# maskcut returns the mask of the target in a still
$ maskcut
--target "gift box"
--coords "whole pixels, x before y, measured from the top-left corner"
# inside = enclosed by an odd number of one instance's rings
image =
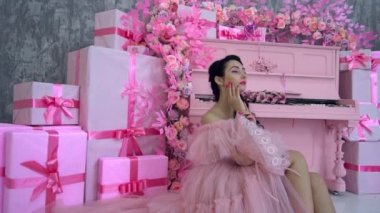
[[[13,123],[17,124],[32,125],[56,125],[79,124],[79,87],[74,85],[67,85],[36,82],[27,82],[14,85],[13,108]]]
[[[80,77],[81,94],[80,124],[89,134],[89,140],[87,160],[86,183],[86,201],[96,200],[97,175],[96,164],[99,158],[104,157],[113,157],[137,154],[155,154],[157,149],[164,143],[164,136],[159,133],[156,129],[152,128],[153,123],[156,122],[155,112],[159,112],[164,105],[166,98],[165,90],[161,87],[166,84],[166,75],[163,69],[163,61],[159,58],[122,51],[99,47],[91,46],[80,51],[80,66],[78,70],[68,70],[68,72],[78,72]]]
[[[0,213],[4,212],[3,211],[3,196],[3,189],[4,185],[3,183],[3,179],[5,175],[5,154],[6,156],[5,149],[5,133],[7,132],[25,130],[52,130],[56,129],[75,130],[81,130],[80,126],[69,126],[71,125],[63,126],[53,126],[35,127],[20,125],[1,123],[0,124],[0,175]]]
[[[378,114],[378,110],[376,106],[374,104],[370,103],[364,103],[358,102],[358,105],[359,113],[361,116],[365,116],[369,118],[371,120],[377,120],[379,119]]]
[[[217,37],[216,22],[216,12],[207,10],[205,9],[198,9],[196,10],[200,10],[200,24],[203,26],[208,28],[206,32],[205,38],[210,39],[216,39]],[[179,5],[178,8],[178,15],[183,19],[192,19],[192,15],[193,11],[192,7],[183,5]],[[184,32],[186,27],[187,26],[180,26],[177,30],[180,34]]]
[[[340,51],[339,68],[341,71],[348,70],[359,69],[366,70],[370,70],[371,68],[371,50],[369,49],[360,49],[362,50],[348,51]]]
[[[83,131],[75,129],[70,130],[66,129],[62,129],[58,128],[54,130],[18,130],[5,133],[5,149],[6,153],[5,162],[4,204],[3,209],[5,213],[16,212],[33,212],[46,208],[48,212],[55,202],[68,206],[73,205],[78,205],[83,203],[84,193],[84,178],[86,154],[87,134]]]
[[[167,191],[167,183],[168,157],[161,155],[146,155],[144,156],[109,158],[103,158],[99,160],[98,199],[107,199],[132,195],[142,195],[153,196]]]
[[[106,11],[95,14],[95,21],[94,44],[95,46],[99,46],[109,48],[120,50],[124,50],[128,44],[137,44],[142,38],[143,32],[145,32],[145,25],[137,21],[135,16],[134,18],[128,14],[116,9]]]
[[[351,143],[344,143],[343,146],[344,156],[343,160],[345,161],[344,167],[346,168],[346,175],[344,178],[346,182],[346,187],[348,191],[358,194],[365,194],[380,193],[380,157],[379,153],[380,149],[380,142],[355,142]]]
[[[240,26],[234,27],[230,27],[219,25],[218,28],[218,39],[225,40],[246,40],[246,36],[244,31],[244,27]]]
[[[377,81],[378,75],[374,73],[367,70],[358,70],[356,69],[351,71],[344,71],[340,72],[339,81],[340,81],[339,85],[339,89],[340,97],[344,99],[353,99],[359,102],[378,102],[371,99],[377,99],[378,94],[377,89],[378,89],[376,85],[371,83]]]

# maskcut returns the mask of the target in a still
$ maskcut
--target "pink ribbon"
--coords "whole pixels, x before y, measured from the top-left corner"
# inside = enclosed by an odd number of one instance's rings
[[[49,204],[55,201],[56,195],[63,192],[62,185],[67,185],[82,182],[84,181],[84,174],[79,174],[63,176],[59,176],[58,162],[57,155],[59,140],[58,132],[54,130],[48,130],[48,147],[48,153],[47,157],[46,166],[44,166],[39,163],[35,161],[28,161],[21,163],[21,165],[45,177],[40,177],[20,179],[15,179],[5,178],[5,186],[10,189],[21,188],[27,188],[34,187],[31,197],[31,201],[33,201],[39,197],[46,190],[45,205]]]
[[[358,67],[365,67],[365,63],[370,61],[370,57],[366,56],[365,54],[358,51],[352,51],[352,54],[345,57],[340,58],[340,63],[348,63],[349,70],[352,70]]]
[[[167,178],[146,179],[138,180],[138,158],[136,157],[129,157],[130,161],[130,181],[126,183],[120,183],[105,185],[100,185],[99,188],[99,192],[103,194],[104,193],[109,193],[118,192],[122,195],[131,194],[140,195],[144,195],[143,191],[147,188],[151,187],[162,186],[166,186],[167,182]]]
[[[370,134],[372,134],[372,130],[367,126],[371,120],[368,115],[361,115],[359,121],[357,128],[358,132],[359,141],[365,141],[366,139],[366,138],[363,131],[364,130]]]
[[[94,36],[102,36],[116,34],[124,38],[128,39],[133,40],[135,37],[133,32],[129,30],[124,30],[120,28],[114,27],[110,27],[108,28],[96,29],[94,33]]]
[[[4,177],[5,175],[5,167],[0,167],[0,177]]]
[[[67,117],[72,120],[73,116],[69,109],[70,108],[79,108],[79,101],[72,99],[68,99],[62,98],[62,85],[55,84],[53,87],[53,96],[45,96],[40,99],[30,99],[15,101],[13,105],[13,109],[34,108],[46,108],[44,115],[45,122],[47,123],[51,120],[53,120],[53,124],[62,124],[62,113]]]
[[[349,170],[357,171],[362,172],[380,172],[380,166],[368,165],[358,165],[345,162],[344,165],[345,168]]]
[[[219,33],[218,34],[219,38],[232,39],[240,40],[244,40],[244,34],[240,33],[233,32],[233,30],[231,33],[231,30],[221,30],[217,32]]]
[[[380,58],[372,58],[371,63],[371,65],[372,71],[375,71],[380,64]]]
[[[160,131],[154,128],[133,128],[131,129],[114,130],[106,131],[97,131],[89,132],[88,135],[89,135],[89,139],[108,139],[112,138],[118,140],[123,139],[122,144],[122,146],[119,153],[119,156],[126,157],[124,156],[142,155],[142,153],[141,149],[138,144],[136,138],[141,136],[152,135],[160,135]]]

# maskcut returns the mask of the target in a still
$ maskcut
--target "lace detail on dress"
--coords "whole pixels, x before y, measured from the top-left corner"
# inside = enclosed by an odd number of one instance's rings
[[[258,126],[253,122],[249,121],[249,120],[242,116],[237,117],[239,124],[246,129],[249,134],[258,145],[264,158],[265,164],[264,166],[270,171],[277,173],[283,174],[285,170],[290,164],[288,157],[287,151],[281,148],[281,144],[278,143],[282,142],[271,133]]]

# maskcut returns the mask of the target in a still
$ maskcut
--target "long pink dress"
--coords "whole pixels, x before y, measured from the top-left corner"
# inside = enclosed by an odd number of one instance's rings
[[[265,130],[243,117],[239,116],[234,119],[220,121],[199,127],[190,138],[191,143],[187,156],[193,162],[193,166],[184,177],[180,193],[169,193],[150,198],[126,198],[100,202],[80,207],[75,207],[71,209],[64,208],[62,212],[137,212],[208,213],[282,213],[305,212],[300,198],[284,174],[290,163],[288,159],[287,152],[282,146],[280,138],[274,134]],[[256,162],[251,166],[240,166],[231,159],[231,152],[236,148]],[[58,207],[57,212],[61,211]]]

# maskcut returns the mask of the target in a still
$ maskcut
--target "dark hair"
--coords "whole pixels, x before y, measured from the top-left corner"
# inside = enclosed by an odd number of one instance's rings
[[[215,98],[215,101],[218,101],[220,96],[220,91],[218,86],[216,82],[215,83],[215,78],[216,76],[223,77],[224,75],[224,71],[226,67],[226,65],[229,61],[234,60],[239,62],[242,64],[241,58],[235,55],[229,55],[224,58],[213,62],[209,68],[209,83],[210,81],[212,91]]]

